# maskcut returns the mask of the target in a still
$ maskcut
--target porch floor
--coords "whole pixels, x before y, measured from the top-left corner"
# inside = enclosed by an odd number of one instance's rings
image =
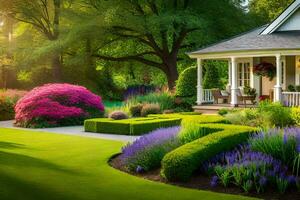
[[[240,109],[249,108],[253,108],[257,107],[257,105],[249,104],[245,105],[243,104],[239,104],[238,107],[232,107],[231,104],[204,104],[202,105],[198,105],[193,107],[194,111],[196,112],[200,112],[204,114],[218,114],[218,111],[221,109]]]

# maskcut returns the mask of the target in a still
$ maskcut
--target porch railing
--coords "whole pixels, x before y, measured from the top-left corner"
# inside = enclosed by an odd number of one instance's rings
[[[300,92],[285,92],[281,93],[283,94],[283,101],[284,105],[291,107],[296,106],[300,106]]]
[[[202,102],[205,103],[213,103],[214,101],[213,95],[212,94],[212,90],[210,89],[203,89]]]

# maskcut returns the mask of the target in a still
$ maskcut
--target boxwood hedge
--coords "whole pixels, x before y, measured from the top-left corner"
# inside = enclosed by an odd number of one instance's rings
[[[106,133],[116,134],[131,135],[139,135],[147,133],[156,129],[166,127],[177,126],[181,124],[181,118],[165,118],[150,117],[146,118],[137,118],[121,120],[116,120],[103,118],[86,120],[84,124],[85,132]]]
[[[231,125],[221,124],[198,124],[202,129],[210,133],[206,136],[198,139],[190,143],[184,145],[167,154],[162,161],[162,170],[161,172],[162,176],[171,181],[187,181],[198,168],[200,167],[201,163],[205,161],[219,153],[234,148],[235,146],[247,141],[248,138],[252,132],[256,131],[256,129],[251,127]]]

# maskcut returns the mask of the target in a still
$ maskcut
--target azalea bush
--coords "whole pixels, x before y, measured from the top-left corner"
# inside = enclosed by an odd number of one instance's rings
[[[14,119],[15,112],[14,111],[14,107],[17,101],[26,94],[27,91],[18,90],[14,90],[8,89],[10,90],[0,90],[0,121],[5,120],[9,120]]]
[[[51,127],[83,124],[84,120],[89,118],[100,117],[103,115],[104,109],[101,98],[83,87],[69,84],[49,84],[35,88],[18,101],[15,109],[16,115],[15,117],[17,126],[24,127],[38,128],[43,127]]]

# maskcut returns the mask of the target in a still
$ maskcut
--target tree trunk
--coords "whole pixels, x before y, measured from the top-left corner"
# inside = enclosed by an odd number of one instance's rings
[[[178,74],[177,65],[177,57],[175,57],[173,58],[168,60],[168,62],[166,64],[166,68],[167,68],[166,72],[165,72],[167,76],[168,86],[169,90],[174,90],[176,85],[176,82],[179,76]]]
[[[52,62],[53,78],[54,82],[61,82],[62,78],[62,66],[60,58],[60,55],[56,53],[55,53],[52,58]]]

